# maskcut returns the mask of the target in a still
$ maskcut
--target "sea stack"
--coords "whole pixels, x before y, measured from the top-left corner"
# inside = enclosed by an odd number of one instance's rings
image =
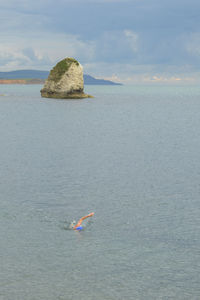
[[[42,90],[41,91],[41,96],[46,98],[69,99],[74,99],[91,98],[93,97],[84,93],[83,68],[79,62],[73,58],[65,58],[56,64],[56,66],[51,70]]]

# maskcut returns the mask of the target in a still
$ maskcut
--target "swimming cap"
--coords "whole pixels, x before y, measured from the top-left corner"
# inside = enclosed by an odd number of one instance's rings
[[[83,226],[80,226],[75,229],[77,230],[82,230],[83,228]]]

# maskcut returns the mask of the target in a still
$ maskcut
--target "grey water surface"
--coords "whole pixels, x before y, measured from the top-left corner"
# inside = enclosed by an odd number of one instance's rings
[[[57,100],[40,98],[39,85],[0,85],[0,264],[0,300],[93,300],[200,299],[200,106],[200,86],[86,86],[86,92],[95,96],[95,99],[73,100]],[[93,211],[95,215],[82,232],[66,230],[71,221]]]

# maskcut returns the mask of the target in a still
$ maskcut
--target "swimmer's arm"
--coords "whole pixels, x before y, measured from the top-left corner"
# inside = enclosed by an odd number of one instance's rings
[[[84,220],[89,217],[92,217],[94,214],[94,212],[91,213],[81,218],[78,222],[73,229],[75,229],[81,225],[83,221]]]

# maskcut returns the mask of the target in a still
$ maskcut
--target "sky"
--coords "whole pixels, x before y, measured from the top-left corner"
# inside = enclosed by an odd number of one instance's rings
[[[100,78],[110,79],[116,81],[127,83],[200,83],[200,0],[194,0],[33,0],[0,0],[0,71],[8,71],[22,69],[50,70],[58,61],[66,57],[74,57],[83,65],[84,73]]]

